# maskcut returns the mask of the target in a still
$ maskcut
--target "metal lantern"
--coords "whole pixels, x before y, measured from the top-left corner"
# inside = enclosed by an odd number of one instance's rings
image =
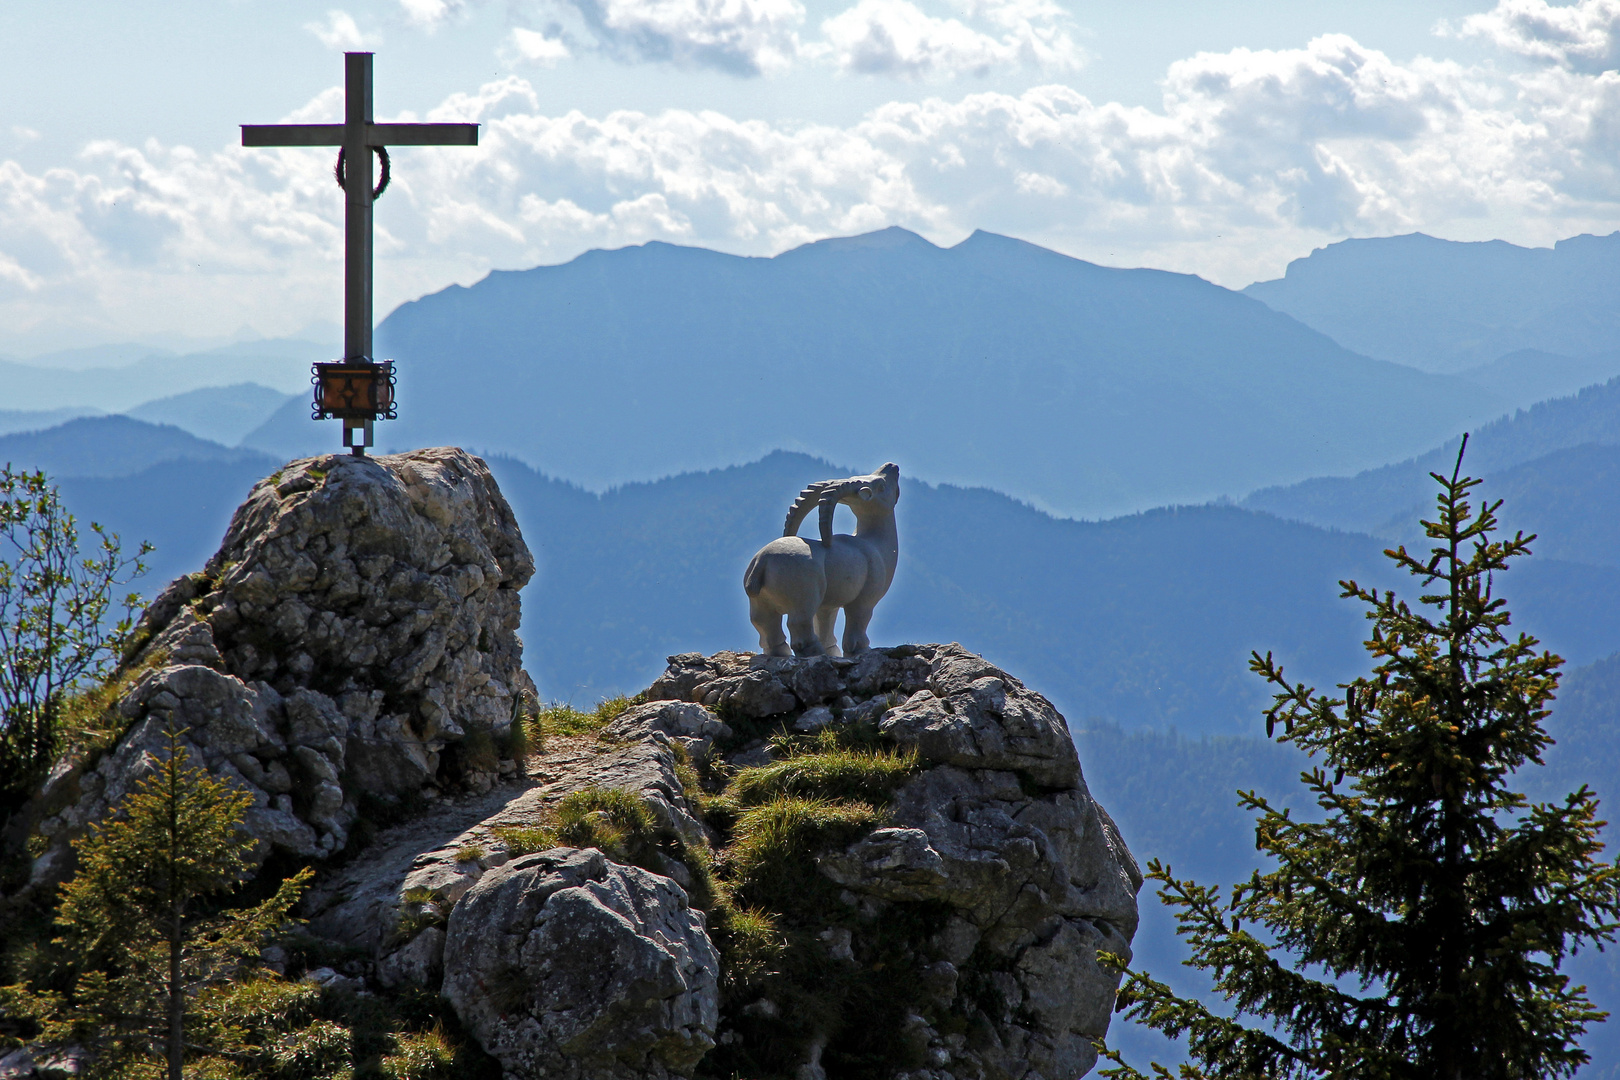
[[[343,424],[343,443],[354,455],[363,456],[366,447],[373,445],[373,421],[396,418],[394,395],[395,377],[392,361],[345,360],[313,365],[314,396],[312,410],[312,419],[340,419]]]

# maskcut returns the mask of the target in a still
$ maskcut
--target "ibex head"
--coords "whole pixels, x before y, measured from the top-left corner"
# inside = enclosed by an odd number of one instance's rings
[[[803,489],[788,511],[783,536],[794,536],[812,507],[819,506],[820,538],[824,544],[831,545],[834,513],[837,504],[843,502],[853,505],[875,502],[891,510],[899,499],[899,467],[891,462],[885,464],[873,474],[814,483]]]

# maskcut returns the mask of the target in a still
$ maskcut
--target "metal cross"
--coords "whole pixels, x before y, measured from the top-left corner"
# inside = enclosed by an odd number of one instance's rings
[[[372,365],[373,255],[373,202],[388,183],[387,145],[477,145],[478,124],[466,123],[375,123],[373,119],[373,53],[351,52],[345,54],[346,91],[344,124],[241,125],[243,147],[340,146],[338,173],[345,192],[345,297],[344,366]],[[345,415],[345,445],[353,445],[357,454],[370,442],[371,420],[365,420],[363,442],[350,444],[350,419]],[[374,150],[384,164],[383,184],[374,190],[372,160]],[[316,413],[322,412],[318,390]],[[391,413],[392,396],[389,390],[387,405]],[[392,366],[386,375],[391,387]]]

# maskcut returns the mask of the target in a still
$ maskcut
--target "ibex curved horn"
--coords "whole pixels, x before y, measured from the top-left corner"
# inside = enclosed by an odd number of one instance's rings
[[[835,485],[838,481],[823,481],[810,484],[804,488],[791,506],[787,514],[782,535],[786,537],[796,535],[810,509],[820,501],[823,492],[829,487]]]
[[[853,477],[848,479],[823,481],[811,484],[803,490],[790,508],[784,526],[783,536],[795,536],[812,506],[819,506],[819,530],[822,543],[831,546],[833,533],[833,519],[837,504],[847,496],[858,491],[869,478],[863,477]],[[871,498],[869,488],[864,497]]]

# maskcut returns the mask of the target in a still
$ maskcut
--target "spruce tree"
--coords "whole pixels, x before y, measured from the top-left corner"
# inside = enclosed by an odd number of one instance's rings
[[[1180,1076],[1296,1080],[1529,1080],[1570,1075],[1588,1059],[1576,1042],[1590,1024],[1605,1018],[1558,967],[1576,949],[1612,941],[1620,919],[1620,866],[1603,862],[1596,797],[1584,786],[1558,803],[1532,805],[1509,784],[1516,769],[1541,760],[1550,740],[1543,728],[1562,662],[1528,635],[1508,636],[1509,614],[1493,579],[1530,550],[1534,535],[1495,539],[1499,501],[1472,508],[1468,496],[1479,481],[1461,475],[1462,450],[1451,475],[1431,474],[1439,485],[1436,520],[1422,522],[1433,547],[1425,558],[1398,547],[1385,553],[1420,583],[1417,605],[1346,580],[1341,595],[1367,606],[1371,673],[1341,685],[1338,698],[1288,680],[1270,655],[1252,655],[1251,668],[1277,689],[1265,717],[1267,734],[1321,761],[1301,776],[1321,811],[1321,821],[1302,821],[1250,791],[1238,794],[1256,816],[1256,848],[1275,862],[1228,891],[1179,878],[1155,859],[1149,869],[1193,954],[1187,966],[1207,971],[1224,1004],[1218,1012],[1142,972],[1131,972],[1118,997],[1119,1010],[1175,1039],[1185,1034],[1194,1065],[1181,1065]],[[1116,1064],[1101,1074],[1119,1080],[1143,1077],[1115,1052],[1104,1052]]]
[[[179,731],[169,730],[167,754],[103,820],[75,843],[79,866],[73,878],[63,886],[55,923],[61,935],[55,943],[74,966],[74,983],[66,994],[34,993],[23,987],[3,988],[0,1005],[33,1016],[41,1027],[40,1043],[81,1046],[93,1052],[96,1075],[126,1077],[166,1073],[170,1080],[181,1080],[188,1047],[205,1054],[233,1048],[191,1044],[186,1028],[197,993],[245,973],[244,963],[257,956],[266,936],[283,924],[310,876],[307,870],[285,881],[272,898],[252,908],[212,912],[207,901],[225,898],[239,886],[250,866],[248,857],[256,841],[241,828],[250,796],[187,762]]]

